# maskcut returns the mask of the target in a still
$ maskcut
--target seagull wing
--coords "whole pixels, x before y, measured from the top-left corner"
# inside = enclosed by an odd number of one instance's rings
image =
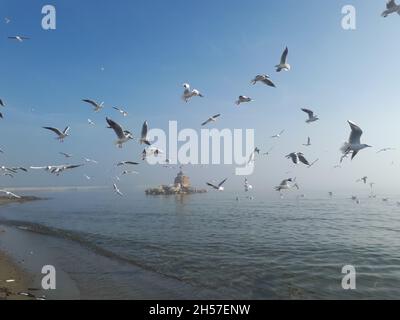
[[[114,121],[108,118],[106,118],[106,120],[109,125],[114,131],[119,139],[123,139],[125,137],[123,128],[117,123]]]
[[[349,139],[349,143],[352,144],[360,144],[360,139],[363,132],[360,127],[359,127],[354,123],[350,121],[348,121],[349,124],[351,128],[351,133]],[[353,159],[355,155],[353,151],[353,155],[352,157]]]
[[[141,137],[143,142],[144,141],[147,139],[148,129],[148,125],[147,121],[145,121],[142,126]]]
[[[395,0],[388,0],[386,5],[387,9],[390,9],[396,6]]]
[[[263,82],[263,83],[271,87],[276,87],[274,83],[269,79],[268,78],[261,81]]]
[[[226,178],[218,184],[218,187],[220,187],[226,182],[227,178]]]
[[[281,58],[281,62],[279,63],[283,64],[286,64],[288,52],[288,48],[287,46],[282,54]]]
[[[301,110],[306,113],[307,113],[309,118],[312,118],[314,113],[312,112],[314,111],[304,108],[301,109]]]
[[[299,153],[298,155],[298,159],[301,160],[299,161],[306,165],[310,165],[306,158],[305,158],[303,154]]]
[[[52,131],[58,135],[59,136],[61,136],[63,134],[59,129],[51,127],[42,127],[45,129]]]
[[[92,105],[93,107],[98,108],[100,107],[99,104],[92,100],[88,99],[82,99],[82,101],[88,103]]]
[[[5,105],[2,99],[0,99],[0,105],[4,107]]]
[[[63,134],[67,134],[70,129],[70,127],[68,126],[64,129]]]
[[[209,186],[213,187],[214,189],[218,189],[218,186],[215,186],[214,184],[207,182],[206,184]]]

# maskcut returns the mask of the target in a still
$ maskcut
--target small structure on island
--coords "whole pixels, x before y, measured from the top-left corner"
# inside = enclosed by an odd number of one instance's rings
[[[191,187],[190,178],[183,174],[182,167],[174,180],[174,184],[170,185],[160,185],[159,187],[146,189],[145,191],[146,195],[164,195],[185,194],[201,193],[205,193],[208,191],[205,189],[197,189]]]

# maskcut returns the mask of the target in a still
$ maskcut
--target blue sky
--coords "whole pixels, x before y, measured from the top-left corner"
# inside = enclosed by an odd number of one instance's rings
[[[200,123],[216,112],[223,114],[214,128],[255,128],[257,145],[264,151],[274,146],[271,156],[257,160],[255,174],[248,178],[259,191],[272,192],[272,187],[288,176],[297,176],[305,192],[317,190],[344,190],[369,191],[353,181],[367,174],[384,193],[399,187],[395,172],[399,170],[398,151],[377,155],[376,150],[386,147],[398,147],[399,96],[398,86],[400,42],[393,40],[400,25],[400,16],[392,15],[385,19],[379,16],[385,7],[385,1],[207,1],[48,1],[6,1],[0,3],[1,19],[8,16],[12,20],[10,24],[0,23],[0,96],[7,104],[0,125],[0,145],[5,151],[0,160],[3,165],[40,165],[65,163],[58,151],[71,152],[75,157],[70,162],[81,162],[82,155],[100,162],[56,178],[41,172],[17,175],[14,179],[0,177],[2,186],[108,185],[113,174],[112,164],[121,159],[138,160],[143,148],[134,142],[127,143],[122,150],[115,149],[113,133],[105,128],[105,116],[109,116],[131,130],[137,135],[144,120],[148,121],[151,128],[168,128],[168,120],[177,120],[179,128],[200,128]],[[363,140],[375,148],[362,151],[353,162],[346,161],[340,171],[332,169],[340,157],[339,148],[350,132],[346,119],[352,119],[364,129]],[[233,176],[234,166],[185,167],[194,184],[202,186],[206,180],[230,177],[228,189],[241,188],[243,178]],[[124,179],[122,187],[140,189],[144,186],[170,182],[176,171],[143,164],[137,168],[141,175]],[[314,168],[294,168],[283,156],[293,151],[303,151],[309,159],[321,158]],[[41,28],[41,9],[44,4],[53,4],[57,11],[57,30],[46,31]],[[354,5],[357,11],[357,29],[352,32],[341,29],[342,7],[348,4]],[[184,81],[204,92],[205,99],[194,99],[186,105],[180,98]],[[54,126],[62,128],[71,125],[71,136],[61,145],[41,126]],[[290,72],[278,74],[273,70],[285,46],[289,47]],[[278,89],[250,85],[250,80],[258,73],[270,74]],[[106,102],[107,109],[96,115],[81,101],[84,97]],[[322,118],[319,122],[306,126],[300,107],[312,108]],[[233,103],[240,94],[251,96],[256,102],[237,108]],[[11,42],[7,37],[18,33],[33,38],[23,43]],[[125,119],[109,107],[121,106],[130,113]],[[282,129],[287,130],[279,141],[271,140],[270,136]],[[302,146],[309,135],[314,145],[306,150]],[[94,128],[87,125],[88,117],[97,124]],[[93,177],[92,181],[85,181],[83,173]]]

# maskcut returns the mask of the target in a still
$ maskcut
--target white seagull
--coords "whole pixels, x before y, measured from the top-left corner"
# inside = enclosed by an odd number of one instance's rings
[[[19,41],[17,42],[22,42],[26,40],[29,40],[30,38],[25,36],[15,35],[17,36],[12,36],[8,37],[8,39],[15,40]]]
[[[82,101],[87,103],[91,105],[92,105],[92,108],[93,106],[95,112],[98,112],[103,108],[104,102],[102,102],[99,104],[93,100],[87,99],[82,99]]]
[[[257,82],[261,82],[271,87],[276,87],[274,83],[273,83],[268,75],[257,75],[251,82],[254,86]]]
[[[140,173],[136,171],[124,170],[122,173],[122,175],[133,174],[138,174]]]
[[[291,189],[293,187],[297,187],[295,188],[299,189],[299,187],[296,182],[295,184],[295,179],[289,178],[288,179],[284,179],[280,184],[280,185],[275,187],[275,190],[281,192],[279,191]]]
[[[365,185],[367,182],[368,177],[366,176],[363,177],[355,181],[358,182],[359,182],[363,181]]]
[[[304,156],[304,154],[300,152],[293,152],[287,155],[286,154],[286,158],[291,159],[294,164],[298,164],[299,161],[304,164],[310,166],[310,164]]]
[[[117,163],[116,166],[121,166],[130,164],[128,165],[139,165],[139,163],[138,162],[128,161],[121,161]]]
[[[211,187],[219,191],[223,191],[224,189],[224,187],[222,185],[226,182],[227,178],[226,178],[217,185],[207,182],[206,184]]]
[[[9,196],[20,199],[22,197],[20,196],[15,194],[9,191],[5,190],[0,190],[1,193],[5,193],[8,197]]]
[[[148,133],[148,125],[147,121],[145,121],[142,126],[141,135],[140,144],[144,143],[145,144],[150,146],[152,144],[148,141],[147,137]]]
[[[88,119],[88,124],[93,126],[96,124],[90,119]]]
[[[124,117],[128,116],[128,113],[125,111],[119,108],[115,107],[112,108],[120,112]]]
[[[58,137],[56,139],[60,140],[60,142],[63,142],[65,138],[69,136],[68,132],[70,128],[68,125],[63,131],[61,131],[57,128],[49,127],[42,127],[45,129],[52,131],[57,134]]]
[[[281,59],[279,64],[275,66],[277,72],[279,72],[283,70],[286,71],[290,71],[291,67],[287,62],[288,48],[287,46],[282,54]]]
[[[61,173],[66,170],[71,169],[77,168],[83,166],[83,164],[73,165],[69,165],[65,164],[67,165],[51,165],[38,167],[32,166],[29,168],[35,170],[39,170],[43,169],[50,172],[50,173],[55,174],[58,176]]]
[[[60,154],[65,156],[67,158],[71,158],[72,156],[72,154],[65,153],[63,152],[59,152]]]
[[[247,192],[252,189],[253,189],[253,186],[248,183],[248,179],[246,177],[244,183],[244,188],[245,192]]]
[[[215,122],[216,121],[218,117],[220,117],[221,114],[218,114],[214,115],[210,117],[205,121],[201,124],[203,126],[211,122]]]
[[[359,127],[354,123],[350,121],[348,121],[349,124],[351,129],[351,133],[348,142],[345,142],[341,148],[343,155],[341,158],[341,163],[345,157],[347,157],[348,154],[352,153],[352,155],[351,159],[352,159],[356,156],[359,151],[365,148],[372,147],[369,145],[365,144],[361,144],[360,138],[363,133],[363,132],[360,127]]]
[[[314,112],[312,110],[304,108],[301,108],[302,111],[308,114],[308,120],[307,118],[306,123],[311,123],[316,121],[320,119],[314,114]]]
[[[109,126],[109,128],[112,128],[116,134],[118,138],[118,140],[114,143],[120,148],[122,148],[123,143],[125,143],[133,138],[132,134],[128,131],[123,129],[119,124],[112,120],[107,117],[106,120]]]
[[[386,17],[391,14],[394,13],[398,13],[400,16],[400,5],[397,5],[395,1],[396,0],[388,0],[386,6],[386,10],[382,13],[382,17]]]
[[[188,83],[184,83],[183,85],[184,89],[184,94],[183,92],[182,99],[186,102],[187,102],[193,97],[197,97],[195,96],[201,97],[205,97],[198,91],[200,90],[195,89],[191,90],[190,86]]]
[[[96,164],[99,162],[95,160],[89,158],[83,157],[83,158],[85,161],[86,162],[94,163]]]
[[[115,183],[113,185],[114,190],[118,195],[123,196],[122,192],[121,192]]]
[[[11,19],[7,17],[5,17],[4,20],[6,24],[9,24],[11,21]]]
[[[246,103],[254,101],[255,100],[253,100],[249,97],[241,95],[237,98],[239,99],[235,102],[238,106],[242,103]]]
[[[286,130],[281,130],[279,133],[272,136],[270,137],[273,138],[280,138],[281,136],[285,131]]]

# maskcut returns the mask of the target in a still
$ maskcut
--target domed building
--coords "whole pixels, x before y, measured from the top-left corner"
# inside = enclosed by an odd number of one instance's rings
[[[191,186],[189,177],[184,175],[183,171],[181,169],[180,171],[177,175],[174,181],[175,188],[176,187],[180,186],[179,187],[188,189]]]

